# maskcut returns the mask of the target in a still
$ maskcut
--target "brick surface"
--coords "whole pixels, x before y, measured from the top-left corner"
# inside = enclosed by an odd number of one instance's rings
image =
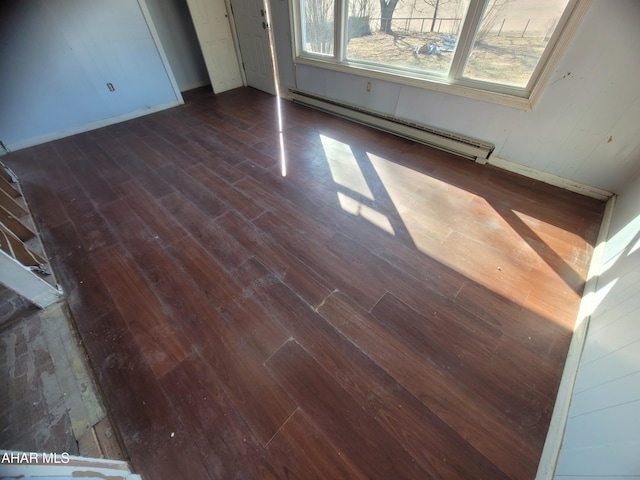
[[[32,306],[25,300],[4,286],[0,284],[0,327],[7,322],[15,319],[28,312],[37,311],[36,307]]]
[[[61,453],[119,459],[123,456],[86,364],[84,351],[72,327],[64,305],[59,303],[42,310],[20,307],[24,303],[15,295],[9,295],[6,290],[0,290],[0,449],[34,452]],[[101,442],[100,435],[106,439]]]

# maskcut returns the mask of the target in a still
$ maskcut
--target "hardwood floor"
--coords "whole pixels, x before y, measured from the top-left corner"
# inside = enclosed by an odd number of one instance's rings
[[[535,477],[604,204],[485,166],[283,101],[282,153],[275,98],[247,88],[215,96],[202,90],[189,93],[184,106],[10,154],[5,160],[18,174],[110,410],[135,469],[145,479],[530,479]]]

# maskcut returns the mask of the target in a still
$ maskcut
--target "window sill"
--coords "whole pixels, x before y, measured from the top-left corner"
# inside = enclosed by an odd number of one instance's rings
[[[533,109],[532,94],[529,98],[513,94],[491,91],[474,86],[472,80],[467,84],[452,84],[441,82],[436,79],[409,72],[403,75],[393,72],[367,65],[339,63],[331,59],[314,58],[299,56],[295,60],[296,64],[304,65],[356,75],[370,79],[374,79],[450,94],[528,111]],[[521,95],[522,91],[517,93]]]

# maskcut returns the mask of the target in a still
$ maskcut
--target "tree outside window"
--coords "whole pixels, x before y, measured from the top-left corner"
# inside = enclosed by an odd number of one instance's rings
[[[565,23],[576,4],[578,0],[300,0],[303,27],[302,56],[318,54],[339,65],[351,66],[396,75],[435,81],[454,85],[459,84],[526,97],[541,62],[545,60],[557,29]],[[337,18],[345,22],[344,28],[338,28]],[[336,30],[345,34],[336,38]]]

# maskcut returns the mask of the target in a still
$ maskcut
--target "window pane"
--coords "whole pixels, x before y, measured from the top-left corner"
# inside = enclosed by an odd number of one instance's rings
[[[347,44],[346,55],[349,60],[369,62],[380,65],[406,68],[422,73],[444,76],[448,74],[449,69],[468,5],[470,0],[399,0],[393,9],[394,0],[348,0]]]
[[[334,0],[303,0],[301,3],[302,7],[303,33],[303,51],[311,53],[333,55],[334,49]]]
[[[489,0],[481,21],[464,73],[464,77],[519,87],[526,86],[548,43],[569,0]]]

